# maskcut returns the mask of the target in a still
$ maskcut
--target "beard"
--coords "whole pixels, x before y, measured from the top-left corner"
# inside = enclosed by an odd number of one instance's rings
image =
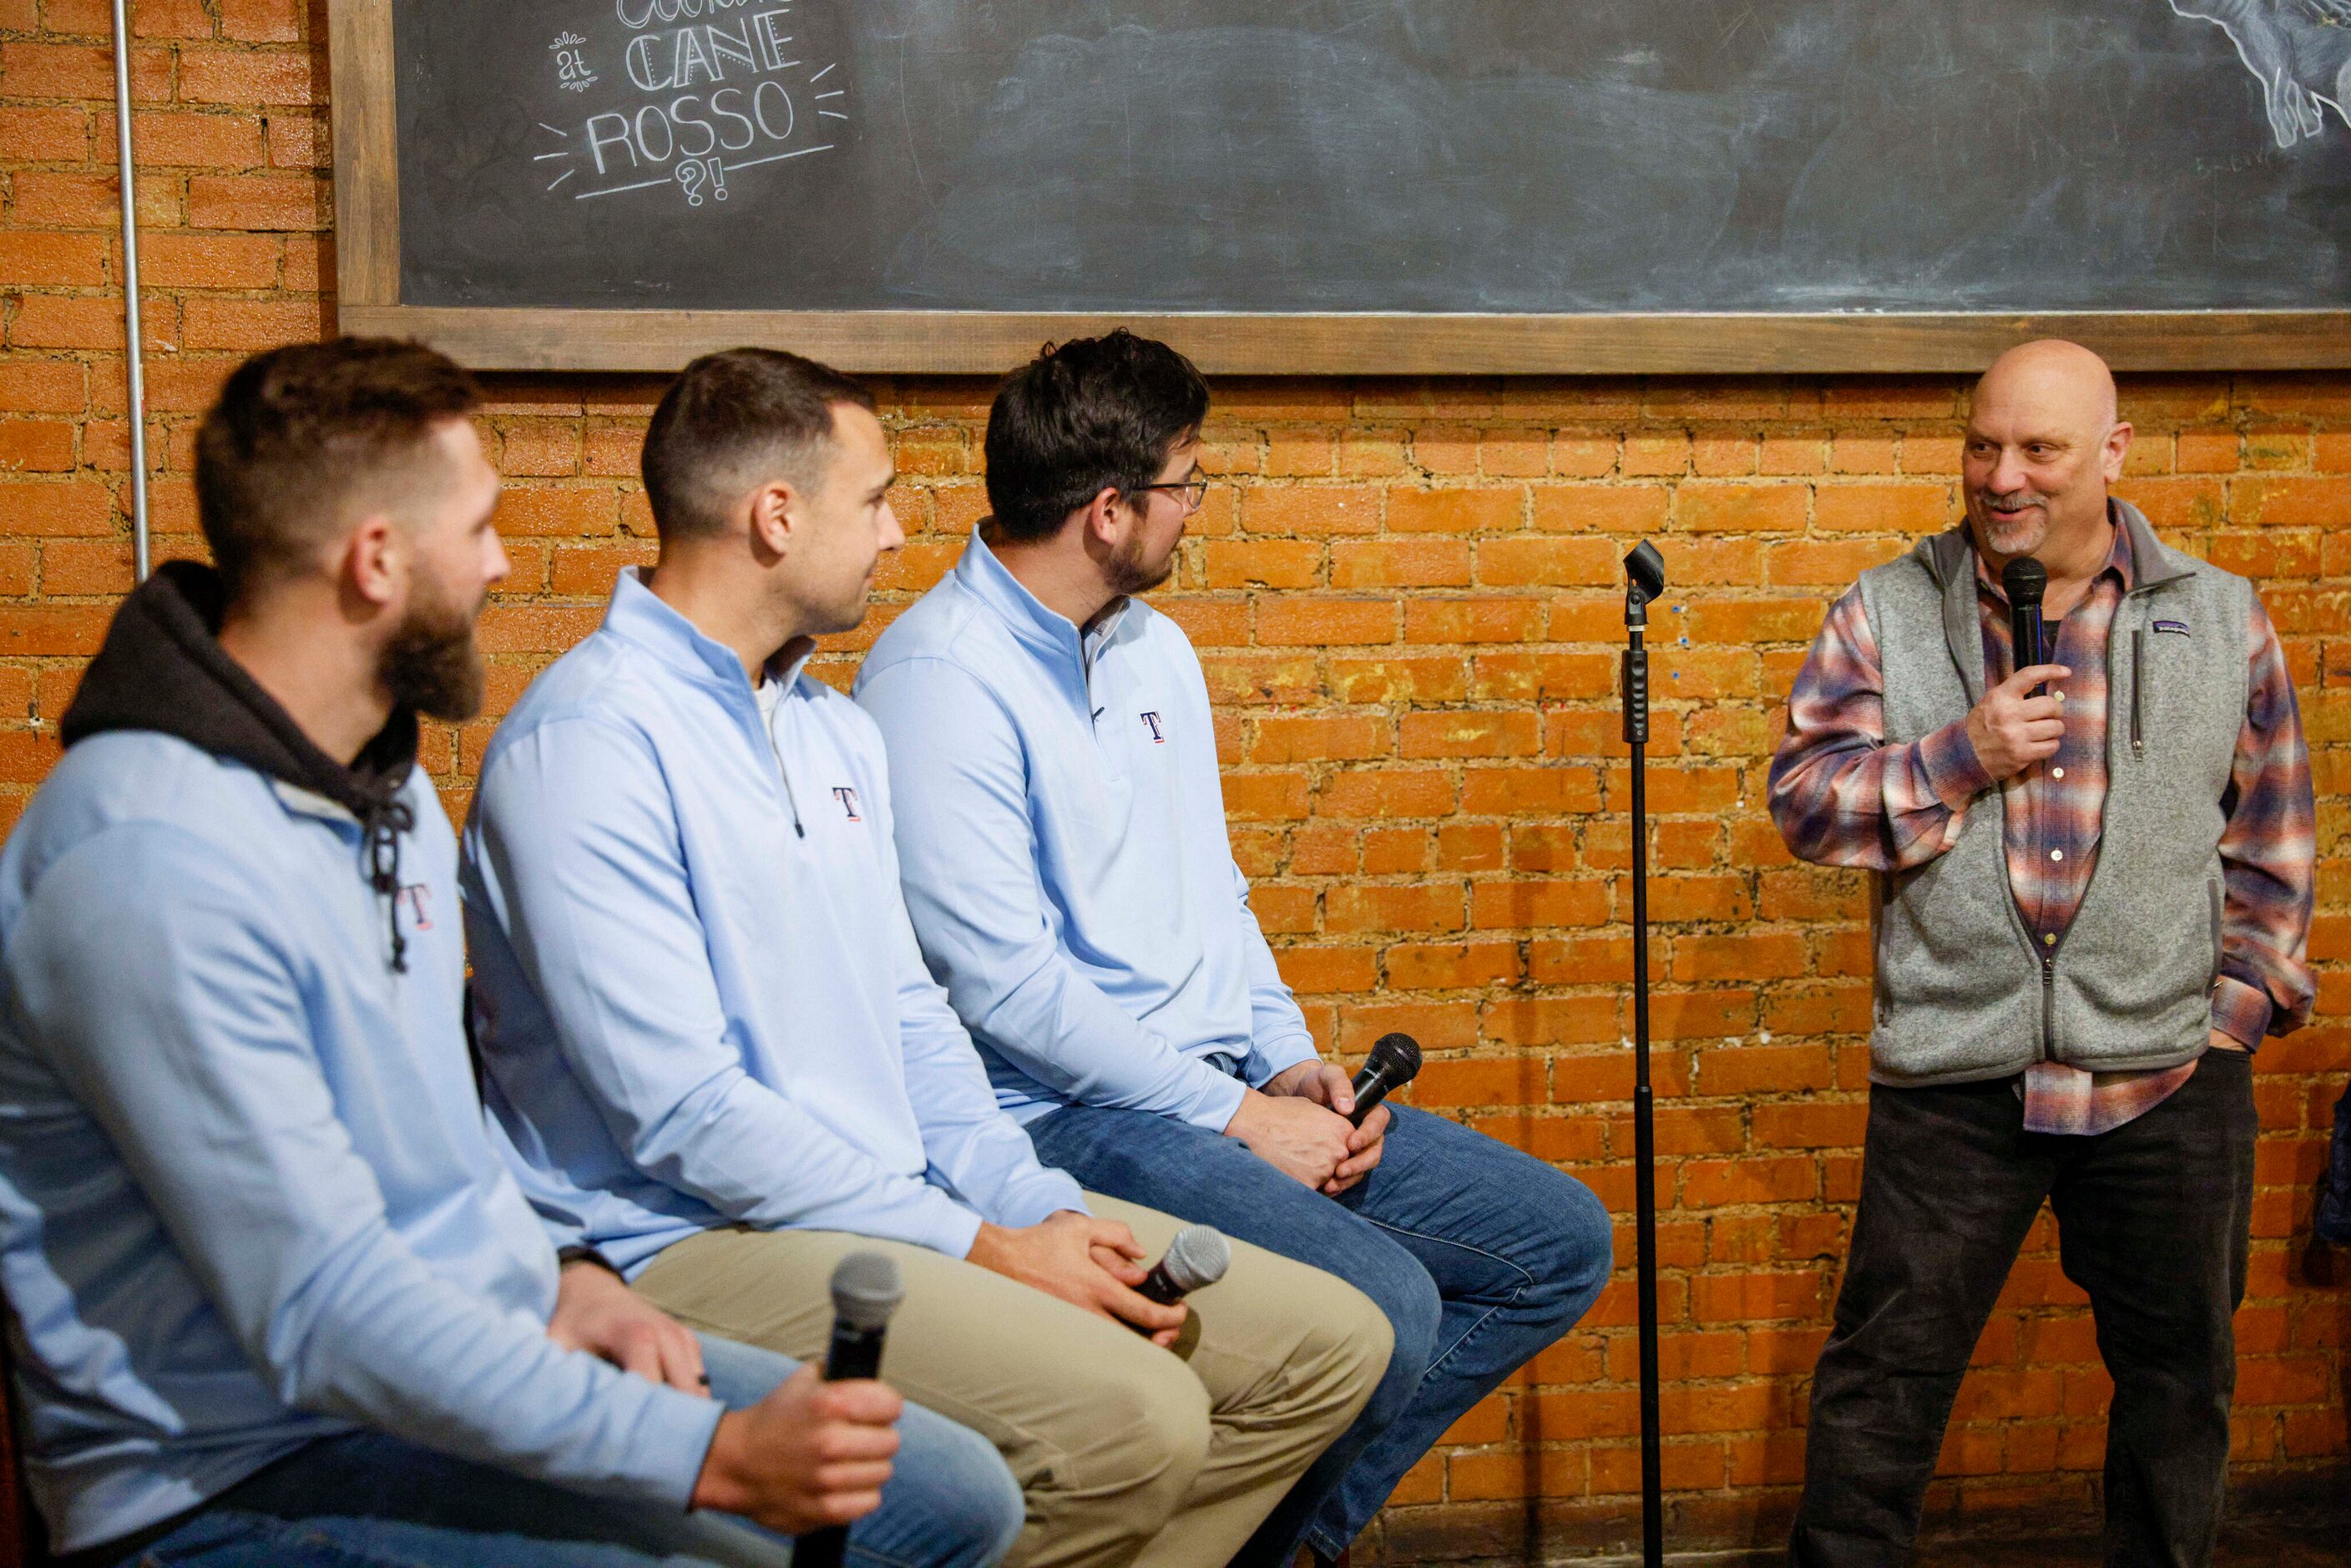
[[[1979,507],[1982,537],[1980,542],[1992,553],[2004,557],[2029,556],[2045,541],[2049,529],[2048,497],[2033,496],[2024,497],[2039,504],[2016,512],[2002,512],[1993,504],[1996,499],[2012,499],[2016,497],[1995,497],[1988,496],[1981,497]]]
[[[1176,562],[1176,549],[1172,544],[1165,556],[1155,562],[1145,559],[1140,540],[1130,537],[1129,541],[1106,561],[1107,583],[1116,594],[1125,596],[1142,594],[1161,585],[1172,576]]]
[[[379,655],[377,677],[396,708],[410,708],[428,718],[460,723],[479,714],[485,696],[486,671],[476,645],[476,619],[486,600],[467,608],[436,590],[417,597]]]

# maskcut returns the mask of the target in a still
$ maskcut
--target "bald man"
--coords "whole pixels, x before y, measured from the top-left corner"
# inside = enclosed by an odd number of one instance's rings
[[[2016,1255],[2045,1199],[2056,1214],[2064,1270],[2091,1298],[2101,1354],[2115,1383],[2105,1472],[2109,1565],[2207,1563],[2220,1521],[2235,1366],[2231,1317],[2244,1291],[2255,1134],[2250,1051],[2307,1020],[2314,988],[2304,954],[2314,892],[2314,810],[2306,752],[2283,653],[2251,583],[2160,544],[2138,510],[2109,496],[2133,440],[2105,365],[2078,345],[2041,341],[2000,359],[1977,387],[1963,447],[1967,523],[1869,572],[1833,607],[1791,694],[1789,730],[1771,768],[1771,810],[1792,850],[1806,861],[1878,873],[1870,1103],[1860,1204],[1834,1324],[1816,1370],[1792,1562],[1829,1568],[1907,1563],[1956,1389]],[[2014,670],[2003,569],[2028,555],[2047,570],[2043,664]]]

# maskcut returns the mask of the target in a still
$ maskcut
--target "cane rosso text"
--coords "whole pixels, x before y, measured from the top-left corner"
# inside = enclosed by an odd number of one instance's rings
[[[664,96],[631,112],[608,111],[591,116],[585,126],[588,144],[598,175],[661,170],[676,159],[696,160],[780,147],[790,139],[799,119],[790,91],[774,74],[799,66],[789,11],[768,0],[613,0],[617,18],[632,35],[622,51],[625,75],[642,93]]]

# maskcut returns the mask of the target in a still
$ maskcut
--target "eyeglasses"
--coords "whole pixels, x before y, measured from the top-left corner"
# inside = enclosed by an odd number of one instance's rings
[[[1197,512],[1204,504],[1210,482],[1207,476],[1196,476],[1184,481],[1158,483],[1132,486],[1134,491],[1165,491],[1177,494],[1187,514]]]

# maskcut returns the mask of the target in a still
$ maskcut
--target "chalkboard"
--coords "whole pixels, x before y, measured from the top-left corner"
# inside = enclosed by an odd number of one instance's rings
[[[2351,351],[2351,0],[336,0],[337,120],[370,61],[396,108],[352,129],[362,175],[397,183],[350,214],[375,225],[358,301],[440,326],[495,319],[536,336],[566,319],[590,359],[655,322],[654,352],[750,312],[783,320],[894,319],[904,357],[922,358],[920,318],[1120,319],[1192,318],[1259,340],[1287,319],[1345,361],[1350,318],[1374,340],[1482,342],[1573,344],[1573,323],[1728,317],[1766,359],[1865,335],[1901,352],[1922,322],[1957,329],[1969,350],[2078,313],[2145,347],[2189,335],[2188,359],[2283,354],[2317,363]]]

